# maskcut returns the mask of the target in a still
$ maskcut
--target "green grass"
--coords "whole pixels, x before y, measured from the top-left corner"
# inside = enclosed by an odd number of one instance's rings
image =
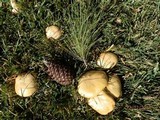
[[[127,0],[123,1],[117,0],[92,0],[95,2],[85,2],[85,0],[75,0],[72,4],[66,0],[58,1],[60,0],[46,0],[30,2],[26,3],[21,2],[25,7],[22,12],[16,15],[12,14],[9,0],[2,0],[2,6],[0,6],[0,91],[0,119],[8,120],[13,119],[37,119],[72,120],[76,119],[79,120],[107,120],[158,120],[160,116],[160,62],[160,4],[159,0]],[[105,116],[100,115],[88,106],[85,99],[80,96],[77,91],[77,83],[79,75],[83,73],[87,69],[96,69],[96,59],[101,52],[112,45],[114,43],[114,47],[111,50],[118,55],[119,59],[118,65],[111,70],[110,73],[116,73],[121,77],[123,88],[123,95],[120,99],[116,100],[116,107],[113,112]],[[46,73],[44,68],[43,59],[45,56],[50,57],[74,58],[74,65],[77,75],[73,84],[69,86],[62,86],[50,80]],[[28,98],[22,98],[16,95],[14,91],[14,82],[7,79],[11,76],[25,71],[34,72],[37,76],[39,87],[38,91],[32,96]],[[53,24],[58,26],[64,30],[64,34],[59,41],[48,41],[45,35],[45,28]],[[116,22],[117,17],[121,19],[121,23]],[[71,57],[66,56],[66,51],[69,56]],[[75,9],[72,12],[71,8]],[[81,1],[79,3],[75,1]]]

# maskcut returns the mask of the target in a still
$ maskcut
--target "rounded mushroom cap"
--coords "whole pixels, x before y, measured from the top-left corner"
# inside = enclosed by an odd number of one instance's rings
[[[46,28],[46,35],[48,39],[52,38],[56,39],[60,38],[61,34],[62,36],[62,31],[56,26],[52,25],[54,26],[50,26]]]
[[[117,64],[118,60],[118,59],[117,55],[111,52],[103,52],[105,53],[101,53],[97,61],[97,65],[103,68],[108,69],[112,68]]]
[[[108,77],[104,71],[96,71],[92,70],[94,71],[89,71],[82,76],[79,80],[78,89],[79,94],[84,97],[87,98],[95,97],[95,96],[103,90],[106,86],[108,81]]]
[[[102,115],[106,115],[111,112],[114,108],[115,107],[115,103],[114,99],[103,91],[101,92],[95,97],[89,99],[88,101],[88,105],[89,105],[96,111],[100,114]]]
[[[37,91],[37,84],[35,78],[30,74],[20,74],[22,75],[18,75],[15,81],[15,90],[16,94],[18,94],[20,96],[25,97],[29,97],[30,96]]]
[[[118,98],[119,97],[122,95],[122,91],[121,88],[122,90],[121,86],[121,82],[118,76],[117,75],[113,75],[109,81],[107,87],[107,88],[111,94]]]

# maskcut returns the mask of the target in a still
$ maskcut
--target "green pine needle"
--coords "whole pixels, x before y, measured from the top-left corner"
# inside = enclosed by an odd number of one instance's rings
[[[82,61],[86,64],[87,60],[89,56],[89,53],[91,49],[98,41],[102,37],[99,37],[100,31],[101,33],[101,27],[106,23],[101,21],[103,18],[103,12],[102,10],[96,11],[98,9],[91,9],[90,11],[90,7],[85,4],[81,3],[82,4],[75,3],[69,8],[70,12],[65,13],[64,16],[67,24],[65,25],[68,25],[68,29],[66,39],[64,39],[64,45],[71,54],[77,58]],[[68,16],[67,18],[65,17]]]

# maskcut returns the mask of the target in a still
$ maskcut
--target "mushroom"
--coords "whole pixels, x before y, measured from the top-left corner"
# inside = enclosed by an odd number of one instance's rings
[[[102,53],[101,53],[97,61],[97,65],[101,67],[106,69],[110,69],[114,67],[117,63],[118,62],[118,58],[117,55],[111,52],[104,52]]]
[[[38,86],[35,79],[32,74],[28,73],[30,74],[27,73],[23,73],[25,74],[21,74],[16,77],[15,82],[15,91],[17,95],[24,97],[29,97],[30,96],[37,91]]]
[[[20,12],[22,8],[21,4],[17,3],[16,0],[10,0],[10,3],[13,9],[12,8],[12,13],[16,14]]]
[[[113,96],[117,98],[120,97],[122,95],[122,91],[121,88],[122,90],[121,86],[121,82],[118,76],[117,75],[113,75],[111,78],[110,80],[109,78],[109,81],[107,85],[107,88],[112,95],[115,95]]]
[[[93,70],[86,72],[79,80],[78,89],[78,93],[82,96],[86,98],[89,98],[97,96],[97,94],[99,94],[106,86],[108,81],[108,77],[104,71],[98,71]]]
[[[106,115],[111,112],[114,108],[115,107],[115,103],[114,99],[103,91],[101,91],[98,95],[92,98],[88,99],[88,105],[90,106],[96,111],[100,114],[102,115]]]
[[[53,25],[46,28],[46,35],[48,39],[52,38],[55,39],[59,39],[61,36],[63,31],[61,30],[56,26]]]

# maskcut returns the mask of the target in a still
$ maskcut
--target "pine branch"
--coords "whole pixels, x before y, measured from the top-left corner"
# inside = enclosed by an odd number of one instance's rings
[[[64,11],[64,18],[66,18],[67,17],[66,21],[65,21],[68,26],[68,33],[66,38],[63,42],[63,44],[66,48],[70,54],[87,64],[87,60],[89,56],[89,53],[91,49],[98,41],[100,39],[99,36],[101,29],[101,27],[106,23],[101,23],[101,21],[104,17],[104,16],[103,12],[96,7],[93,7],[91,4],[91,6],[87,4],[82,3],[78,4],[77,3],[73,3],[70,7],[70,12],[66,13]],[[92,6],[92,8],[89,7],[91,7]],[[98,13],[97,11],[98,9]]]

